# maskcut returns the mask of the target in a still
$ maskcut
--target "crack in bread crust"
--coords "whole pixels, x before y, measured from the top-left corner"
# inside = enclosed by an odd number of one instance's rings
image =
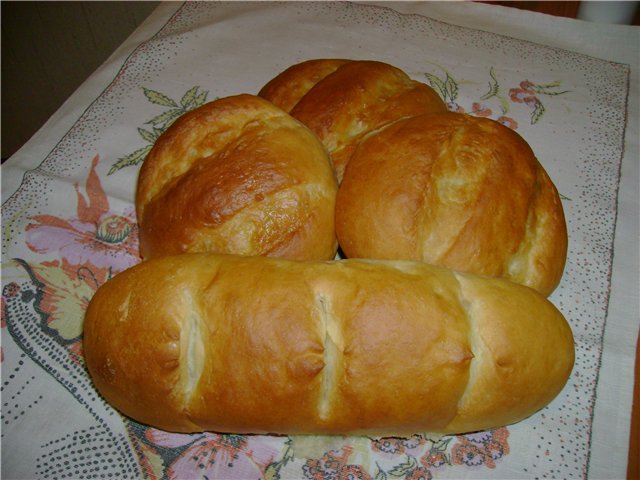
[[[473,391],[473,387],[477,374],[477,368],[481,360],[481,338],[475,328],[475,323],[471,314],[472,308],[472,300],[465,295],[463,287],[460,281],[460,274],[452,270],[452,277],[456,282],[457,286],[456,291],[457,297],[462,311],[464,312],[468,327],[468,333],[469,347],[471,351],[471,358],[469,364],[469,374],[467,384],[464,391],[458,400],[456,407],[456,415],[450,420],[449,424],[455,421],[462,406],[465,404],[468,394]],[[443,430],[447,431],[448,425]]]
[[[317,293],[315,296],[316,305],[324,331],[323,344],[323,360],[324,366],[322,372],[322,385],[319,397],[318,410],[319,417],[322,421],[326,421],[331,418],[338,381],[339,370],[338,365],[342,354],[340,346],[339,335],[337,331],[338,325],[335,318],[332,314],[330,300],[325,294]]]
[[[203,323],[202,313],[195,298],[190,298],[191,309],[185,317],[183,330],[184,334],[184,339],[182,340],[184,351],[182,362],[183,367],[184,399],[185,410],[187,410],[194,392],[197,388],[204,369],[205,357],[205,349],[203,339]]]

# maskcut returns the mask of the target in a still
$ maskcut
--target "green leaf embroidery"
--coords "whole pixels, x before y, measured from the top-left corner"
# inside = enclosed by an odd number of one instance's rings
[[[546,110],[543,104],[537,96],[538,95],[556,96],[565,94],[570,92],[570,90],[557,90],[561,85],[561,81],[558,80],[544,84],[535,84],[527,80],[520,84],[521,88],[513,90],[523,92],[525,88],[528,93],[535,93],[530,101],[526,102],[529,106],[533,106],[533,110],[531,114],[531,124],[537,123],[543,116]],[[526,86],[522,84],[526,82]]]
[[[417,468],[418,464],[416,459],[408,454],[407,458],[407,462],[396,465],[395,467],[388,472],[390,475],[398,477],[406,476],[409,473]]]
[[[564,94],[569,93],[572,91],[570,90],[564,90],[562,91],[556,91],[558,92],[550,91],[540,91],[536,93],[538,93],[550,96],[555,96]]]
[[[152,147],[151,144],[137,150],[134,152],[126,156],[121,158],[112,166],[108,172],[108,176],[123,168],[130,166],[136,165],[142,162],[150,151]]]
[[[156,138],[160,136],[163,132],[166,129],[160,128],[158,128],[154,126],[153,129],[154,134],[156,137]]]
[[[169,124],[173,122],[177,118],[187,111],[179,108],[175,108],[164,112],[154,117],[150,120],[144,123],[155,125]],[[166,125],[167,128],[170,125]]]
[[[205,91],[201,93],[196,97],[195,104],[196,106],[200,106],[204,104],[206,101],[208,93],[209,92]]]
[[[491,79],[488,83],[488,91],[479,100],[488,100],[492,98],[497,98],[501,112],[503,115],[509,112],[509,104],[507,100],[500,92],[500,85],[497,79],[494,68],[495,67],[491,67],[489,73]]]
[[[182,115],[204,104],[206,102],[208,91],[199,91],[200,87],[194,86],[187,90],[180,100],[180,105],[168,96],[160,92],[143,87],[144,96],[152,103],[169,109],[153,117],[144,123],[153,127],[149,130],[138,126],[138,133],[149,145],[143,147],[128,155],[119,159],[111,168],[108,173],[108,176],[123,168],[141,163],[145,158],[160,135],[178,118]]]
[[[495,75],[494,69],[495,68],[491,67],[489,73],[491,79],[488,84],[489,88],[487,93],[480,97],[481,100],[487,100],[493,97],[498,96],[499,90],[499,84]]]
[[[434,451],[443,452],[447,450],[448,445],[451,441],[451,437],[447,437],[439,440],[433,443],[431,450]]]
[[[183,108],[187,109],[195,105],[195,103],[198,87],[194,86],[185,93],[181,99],[180,103]]]
[[[150,102],[159,105],[171,107],[178,107],[174,100],[165,95],[160,92],[143,87],[144,94]]]
[[[447,71],[446,78],[444,84],[447,97],[450,101],[454,101],[457,97],[458,91],[458,85],[456,81],[450,76]]]
[[[555,80],[555,81],[545,84],[540,84],[534,85],[534,89],[540,89],[544,90],[558,87],[562,84],[559,80]]]
[[[430,84],[437,92],[444,101],[448,101],[445,83],[440,79],[434,75],[427,73],[424,73]]]
[[[157,131],[155,132],[149,132],[149,131],[142,128],[138,128],[138,131],[142,138],[147,141],[153,144],[156,140],[158,135],[157,136]]]
[[[545,107],[544,106],[540,101],[536,99],[535,106],[533,111],[531,115],[531,124],[534,124],[538,122],[543,115],[545,111]]]
[[[387,475],[380,467],[376,461],[377,470],[378,469],[374,478],[374,480],[387,480]]]
[[[503,115],[509,112],[509,104],[507,100],[503,97],[501,96],[497,97],[499,98],[501,112]]]
[[[279,462],[272,462],[265,468],[264,475],[264,480],[278,480],[281,478],[280,473],[280,469],[282,468],[282,464]]]
[[[285,442],[286,448],[286,449],[282,459],[283,463],[284,464],[285,464],[294,459],[294,454],[292,446],[292,441],[290,438]]]
[[[459,87],[457,82],[444,67],[438,66],[445,74],[444,80],[430,73],[424,73],[431,86],[433,87],[445,103],[454,103],[457,99]]]
[[[285,443],[286,447],[285,451],[281,460],[274,462],[270,463],[265,469],[264,474],[264,478],[268,480],[278,480],[281,478],[280,471],[288,462],[294,459],[292,444],[292,440],[289,438]]]
[[[535,92],[541,94],[553,96],[568,93],[570,92],[570,90],[556,91],[552,90],[561,86],[561,81],[555,81],[545,84],[537,84],[532,86],[531,89]]]

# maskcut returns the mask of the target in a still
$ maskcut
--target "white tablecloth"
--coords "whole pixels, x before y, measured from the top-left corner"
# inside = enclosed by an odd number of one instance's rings
[[[7,478],[349,478],[576,478],[624,478],[626,470],[635,347],[639,325],[638,74],[640,35],[638,27],[602,25],[474,3],[198,3],[165,3],[88,79],[33,138],[2,166],[2,307],[2,474]],[[380,60],[401,67],[414,78],[434,86],[453,109],[499,120],[518,131],[530,144],[562,194],[571,245],[562,284],[550,298],[570,321],[576,341],[577,364],[565,389],[550,405],[523,422],[493,431],[433,440],[418,435],[410,439],[390,439],[169,434],[124,419],[98,397],[83,366],[81,334],[84,309],[98,285],[138,261],[133,199],[139,163],[160,131],[178,114],[209,100],[239,93],[253,93],[285,67],[306,59],[326,57]]]

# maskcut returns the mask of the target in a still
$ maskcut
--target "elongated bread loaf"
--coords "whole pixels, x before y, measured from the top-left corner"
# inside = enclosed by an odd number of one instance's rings
[[[567,322],[554,306],[534,290],[503,280],[462,274],[416,262],[352,261],[296,262],[279,259],[203,254],[185,254],[152,259],[120,274],[99,289],[88,307],[84,328],[84,352],[87,365],[99,392],[117,409],[136,420],[165,430],[184,432],[209,431],[244,433],[407,435],[418,432],[449,434],[487,429],[519,421],[545,406],[561,391],[572,369],[574,354],[572,334]]]
[[[188,252],[209,252],[272,256],[301,260],[321,260],[334,258],[337,248],[334,221],[334,211],[337,183],[328,154],[319,140],[303,125],[288,114],[262,98],[250,95],[238,95],[213,101],[181,116],[159,137],[141,168],[136,197],[136,208],[140,231],[141,254],[145,258]]]
[[[536,289],[545,295],[550,294],[561,280],[567,255],[567,232],[561,200],[555,186],[525,140],[512,130],[495,121],[452,112],[404,118],[372,133],[362,141],[349,163],[336,199],[336,230],[340,246],[347,257],[416,260],[482,275],[500,276]]]
[[[366,134],[388,123],[404,117],[424,114],[447,112],[447,107],[435,91],[427,85],[412,79],[403,71],[386,63],[375,61],[332,59],[315,59],[291,66],[266,84],[258,94],[289,112],[313,131],[328,149],[339,181],[341,180],[346,166],[360,139]]]

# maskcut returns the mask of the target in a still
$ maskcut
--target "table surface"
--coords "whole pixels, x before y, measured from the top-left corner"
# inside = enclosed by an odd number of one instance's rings
[[[81,87],[19,152],[2,165],[3,272],[2,363],[2,473],[8,478],[72,477],[329,478],[351,474],[358,478],[623,478],[635,460],[628,461],[639,314],[638,60],[639,28],[596,24],[490,5],[462,2],[352,3],[271,3],[171,2],[161,5]],[[438,90],[451,109],[494,118],[511,126],[528,141],[562,194],[571,245],[562,284],[550,297],[571,323],[576,341],[576,366],[564,391],[546,408],[520,423],[491,431],[432,440],[418,435],[409,439],[390,439],[169,434],[122,418],[95,393],[82,361],[82,321],[86,305],[96,288],[110,277],[138,262],[133,195],[139,165],[155,138],[177,114],[216,97],[255,92],[279,71],[300,60],[325,57],[374,59],[393,64]]]

